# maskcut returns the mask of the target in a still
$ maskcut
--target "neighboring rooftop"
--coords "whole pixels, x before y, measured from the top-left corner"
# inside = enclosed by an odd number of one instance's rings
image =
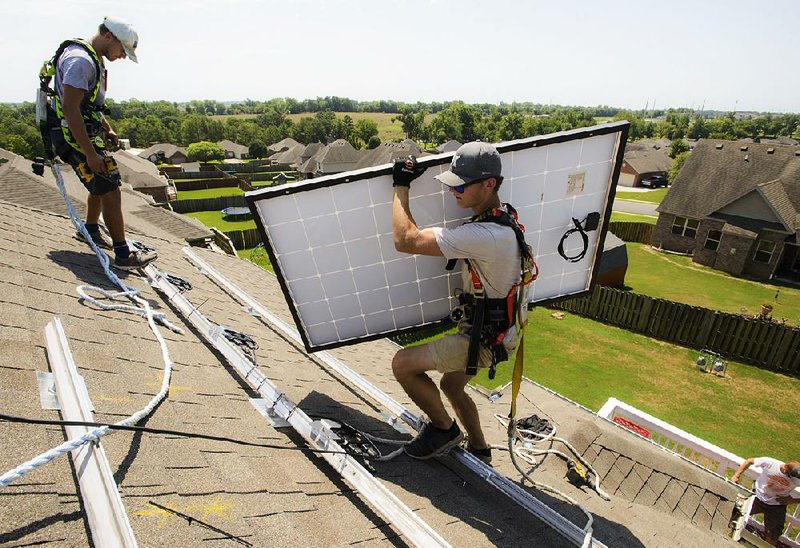
[[[796,146],[736,142],[720,140],[705,139],[699,141],[664,199],[658,207],[658,211],[701,219],[714,213],[751,192],[759,194],[769,206],[785,230],[794,231],[800,230],[800,155]]]

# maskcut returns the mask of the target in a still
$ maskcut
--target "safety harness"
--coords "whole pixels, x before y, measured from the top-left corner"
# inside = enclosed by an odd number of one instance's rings
[[[511,287],[505,298],[488,298],[485,293],[484,286],[477,271],[468,259],[464,259],[469,271],[473,287],[472,294],[459,294],[461,309],[467,311],[467,319],[471,318],[470,339],[466,370],[467,375],[476,375],[478,356],[481,344],[485,345],[492,353],[492,360],[489,370],[489,378],[494,379],[497,364],[507,360],[508,354],[503,342],[509,329],[516,324],[520,335],[520,346],[522,345],[523,329],[527,319],[523,315],[523,304],[520,289],[534,281],[538,275],[538,268],[533,259],[532,252],[524,237],[524,226],[519,224],[516,210],[509,204],[504,204],[505,209],[495,208],[486,211],[472,218],[469,222],[489,222],[510,228],[514,231],[521,258],[520,266],[521,274],[519,281]],[[458,259],[451,259],[445,268],[452,271]],[[522,352],[518,350],[517,361],[519,365],[521,379]]]
[[[51,59],[45,61],[39,73],[40,87],[37,99],[37,120],[44,143],[45,152],[52,160],[53,156],[52,145],[53,141],[51,133],[55,128],[60,128],[65,142],[83,155],[83,152],[72,134],[64,117],[61,99],[50,84],[56,72],[59,59],[67,47],[74,45],[81,47],[89,54],[94,63],[96,76],[94,88],[85,95],[81,105],[81,114],[89,136],[95,146],[101,149],[105,149],[105,141],[102,134],[103,113],[108,111],[105,106],[97,106],[95,102],[100,91],[102,83],[106,81],[104,64],[95,50],[89,42],[79,38],[75,38],[62,42]]]

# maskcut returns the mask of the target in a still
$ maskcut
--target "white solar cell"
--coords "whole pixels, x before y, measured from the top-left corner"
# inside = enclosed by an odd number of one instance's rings
[[[249,192],[245,194],[307,350],[315,351],[395,334],[441,321],[455,304],[454,291],[461,288],[459,271],[445,271],[445,258],[408,255],[394,250],[391,221],[392,187],[391,164]],[[501,201],[511,203],[516,209],[541,272],[528,292],[527,303],[541,303],[589,291],[605,236],[628,129],[626,121],[497,144],[503,163],[504,181],[500,190]],[[469,219],[472,211],[458,208],[449,192],[433,177],[448,169],[453,152],[419,159],[428,170],[411,185],[410,209],[419,227],[456,226]],[[567,231],[595,211],[601,216],[599,229],[588,232],[588,250],[582,259],[573,263],[559,255],[558,246]],[[566,238],[563,248],[566,257],[578,256],[585,247],[579,232]]]

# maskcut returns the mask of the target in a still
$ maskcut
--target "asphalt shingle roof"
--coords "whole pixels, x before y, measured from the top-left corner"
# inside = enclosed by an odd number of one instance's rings
[[[254,447],[200,439],[126,432],[111,434],[102,441],[137,541],[143,546],[170,545],[192,546],[229,539],[150,504],[157,504],[201,520],[253,545],[339,546],[357,544],[401,545],[406,541],[319,457],[300,449],[305,445],[293,431],[269,426],[248,400],[254,395],[213,350],[206,346],[170,305],[142,279],[132,273],[122,277],[173,322],[186,328],[182,335],[162,330],[175,366],[169,396],[145,422],[149,427],[217,434],[270,446]],[[142,407],[159,389],[163,367],[159,347],[145,322],[137,316],[97,310],[78,300],[75,287],[85,283],[111,288],[90,249],[72,237],[72,224],[60,211],[37,209],[27,204],[0,200],[0,343],[0,405],[5,413],[35,418],[58,419],[58,413],[40,409],[34,372],[48,370],[42,329],[56,315],[61,318],[76,363],[85,380],[98,421],[115,422]],[[595,514],[595,535],[609,546],[727,545],[723,536],[736,488],[677,458],[666,458],[664,451],[536,385],[525,382],[519,399],[520,417],[536,413],[553,418],[563,435],[597,468],[614,499],[610,503],[564,482],[565,462],[551,455],[535,471],[536,478],[566,491]],[[181,239],[141,218],[143,211],[126,211],[133,237],[159,250],[158,269],[188,280],[194,288],[185,295],[211,321],[250,335],[258,343],[257,361],[263,372],[309,415],[330,417],[383,437],[402,437],[386,422],[383,409],[249,313],[183,258]],[[511,502],[449,457],[420,462],[402,456],[388,463],[374,463],[375,477],[453,545],[563,546],[567,543],[551,529]],[[58,543],[65,546],[89,544],[70,462],[64,457],[32,473],[0,493],[0,544]],[[196,248],[202,258],[287,323],[292,319],[276,277],[239,258]],[[333,354],[377,387],[416,412],[392,374],[390,364],[397,347],[385,339],[334,350]],[[0,422],[0,469],[6,470],[64,441],[61,428]],[[503,445],[506,431],[492,416],[507,413],[508,395],[493,400],[473,394],[489,442]],[[32,194],[45,195],[53,181],[4,171],[0,171]],[[543,492],[531,490],[535,496],[582,526],[586,518],[576,508]],[[495,451],[495,468],[511,478],[518,478],[505,452]],[[715,501],[700,522],[699,495]],[[72,192],[78,204],[86,193]],[[134,225],[153,229],[138,234]]]
[[[800,155],[796,155],[797,147],[751,143],[745,144],[729,141],[707,139],[699,140],[657,211],[694,218],[704,218],[752,191],[760,193],[786,223],[790,223],[789,230],[799,230],[798,215],[800,211]]]

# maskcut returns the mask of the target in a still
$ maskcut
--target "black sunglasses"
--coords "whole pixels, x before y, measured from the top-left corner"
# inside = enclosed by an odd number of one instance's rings
[[[452,188],[456,192],[460,194],[464,192],[466,188],[467,187],[484,181],[487,179],[480,179],[471,182],[460,185],[449,187]]]

